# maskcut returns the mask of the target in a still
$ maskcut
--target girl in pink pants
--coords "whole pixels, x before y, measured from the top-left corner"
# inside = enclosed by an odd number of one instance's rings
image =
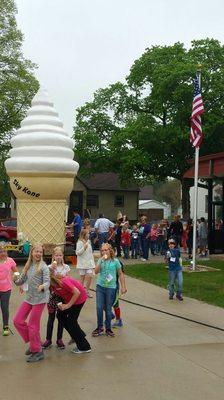
[[[44,356],[41,344],[40,333],[40,320],[45,305],[48,301],[49,295],[49,284],[50,286],[49,269],[42,259],[43,255],[43,246],[37,243],[31,250],[26,264],[20,277],[15,279],[14,281],[16,285],[23,285],[23,288],[26,293],[26,300],[21,304],[14,317],[14,323],[15,327],[26,344],[29,343],[29,347],[25,354],[29,356],[26,362],[36,362],[42,360]]]

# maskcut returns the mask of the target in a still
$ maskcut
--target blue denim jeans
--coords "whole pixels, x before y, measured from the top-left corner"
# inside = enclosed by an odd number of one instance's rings
[[[103,232],[98,234],[99,242],[99,248],[101,248],[102,244],[107,242],[108,238],[108,232]]]
[[[150,241],[147,239],[143,238],[142,241],[142,251],[143,255],[142,253],[143,258],[147,260],[149,256]]]
[[[136,240],[137,239],[131,241],[131,256],[137,258],[137,257],[139,253],[139,243],[138,239]]]
[[[99,328],[103,327],[103,311],[105,310],[106,317],[105,324],[106,329],[111,329],[111,325],[112,307],[114,303],[116,296],[116,290],[118,289],[107,288],[97,285],[96,288],[96,301],[97,321],[97,327]]]
[[[177,295],[181,295],[182,294],[183,282],[183,277],[182,270],[177,270],[179,271],[169,271],[169,295],[172,296],[174,295],[174,286],[176,283]]]
[[[129,258],[129,246],[128,245],[124,245],[122,246],[124,254],[124,258],[127,259]]]
[[[155,254],[157,250],[157,241],[153,241],[153,239],[150,244],[151,252],[152,255],[156,255]]]

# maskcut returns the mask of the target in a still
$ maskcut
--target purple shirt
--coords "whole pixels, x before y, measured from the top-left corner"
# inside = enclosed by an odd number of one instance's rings
[[[151,231],[151,226],[149,223],[147,224],[142,225],[144,228],[142,235],[142,238],[145,239],[146,239],[146,237]]]

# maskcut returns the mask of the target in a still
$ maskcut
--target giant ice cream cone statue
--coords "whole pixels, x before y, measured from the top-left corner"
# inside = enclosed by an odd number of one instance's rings
[[[41,88],[33,99],[31,108],[29,110],[26,118],[22,121],[21,126],[11,141],[12,147],[10,151],[10,158],[6,160],[5,164],[7,172],[10,178],[10,186],[12,191],[17,199],[17,231],[22,232],[31,242],[52,243],[58,244],[65,242],[65,219],[66,201],[73,187],[74,178],[77,173],[79,166],[77,162],[73,161],[73,141],[64,130],[62,122],[59,120],[58,115],[46,91]]]

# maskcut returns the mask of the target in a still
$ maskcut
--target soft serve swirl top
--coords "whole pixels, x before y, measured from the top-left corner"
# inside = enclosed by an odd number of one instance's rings
[[[62,173],[68,176],[76,176],[79,167],[78,163],[73,160],[73,141],[64,130],[62,122],[58,119],[58,114],[53,106],[46,91],[41,88],[33,99],[31,107],[27,113],[27,117],[22,121],[21,126],[11,141],[12,147],[10,151],[10,158],[6,160],[6,166],[7,172],[11,175],[14,173],[30,173],[34,174],[43,173]]]

